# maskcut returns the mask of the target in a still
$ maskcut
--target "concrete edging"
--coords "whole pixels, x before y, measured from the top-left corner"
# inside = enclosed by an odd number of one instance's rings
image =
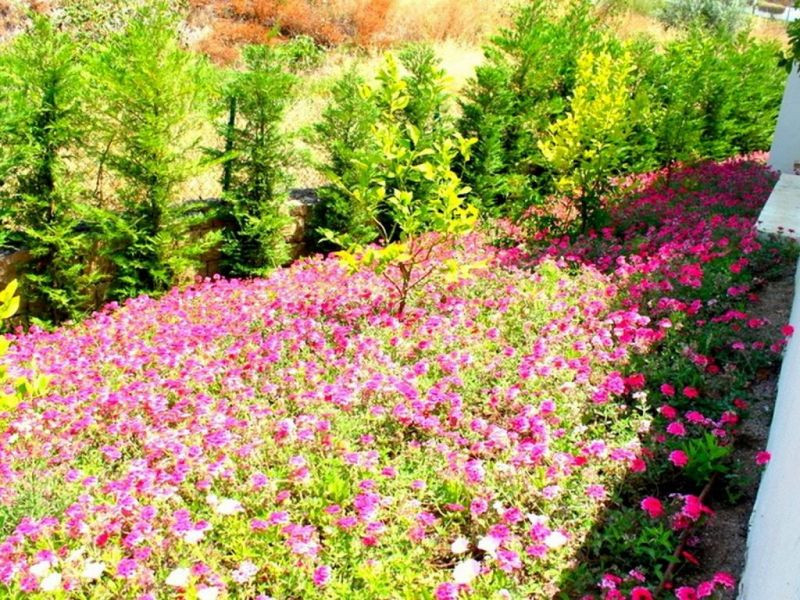
[[[738,600],[800,600],[800,261],[796,270],[790,322],[796,333],[790,338],[786,347],[779,377],[776,402],[769,433],[767,448],[772,457],[762,476],[749,526],[745,565],[739,588]],[[762,213],[785,214],[786,202],[800,202],[800,188],[793,185],[781,188],[780,181],[775,190],[783,189],[784,193],[772,194]],[[796,223],[796,230],[800,232],[800,210],[783,222],[786,229]],[[768,233],[775,233],[765,220],[759,222],[759,230]],[[796,239],[797,235],[788,233],[788,229],[781,234]],[[786,178],[800,178],[792,175],[782,175],[781,182]]]

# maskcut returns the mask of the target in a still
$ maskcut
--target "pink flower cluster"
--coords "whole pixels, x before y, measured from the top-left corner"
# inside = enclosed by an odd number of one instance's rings
[[[693,458],[668,444],[709,431],[727,443],[738,420],[735,410],[713,415],[678,409],[659,400],[646,416],[632,408],[661,392],[665,402],[701,400],[710,391],[631,371],[631,358],[657,347],[676,324],[676,315],[702,319],[709,302],[695,298],[718,263],[731,264],[726,298],[749,297],[747,258],[760,249],[753,230],[754,214],[767,195],[770,176],[762,166],[732,162],[690,171],[677,180],[700,190],[658,188],[648,176],[617,218],[629,228],[596,232],[576,243],[560,238],[534,256],[521,247],[498,250],[477,234],[464,239],[459,260],[489,266],[456,283],[433,277],[400,320],[392,313],[393,291],[382,278],[366,270],[351,276],[333,259],[309,258],[259,281],[207,280],[155,300],[143,297],[109,307],[78,326],[15,335],[7,361],[12,374],[45,373],[52,378],[47,394],[20,404],[0,434],[0,504],[16,517],[0,531],[0,587],[15,595],[57,588],[117,597],[152,598],[191,585],[209,599],[232,591],[246,597],[320,597],[332,593],[424,593],[437,598],[542,596],[588,535],[591,523],[631,473],[641,473],[657,460],[681,470]],[[668,518],[675,528],[691,527],[712,511],[687,490],[669,498],[641,494],[645,518]],[[702,374],[724,371],[724,361],[687,347],[686,359]],[[704,597],[706,587],[676,587],[677,598]],[[648,583],[637,580],[627,598],[649,598]],[[762,351],[743,335],[731,353]],[[717,326],[750,327],[737,313]],[[623,598],[622,587],[608,585],[605,598]],[[47,509],[28,509],[36,498],[48,498]],[[714,193],[704,193],[703,179],[714,180]],[[712,584],[729,586],[722,574]]]

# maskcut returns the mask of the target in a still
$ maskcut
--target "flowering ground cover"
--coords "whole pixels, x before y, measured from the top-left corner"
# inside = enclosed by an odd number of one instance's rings
[[[718,573],[710,581],[692,581],[690,533],[712,514],[713,488],[736,475],[729,457],[755,371],[774,362],[784,340],[763,339],[760,322],[746,313],[763,276],[787,258],[779,246],[757,241],[753,223],[775,180],[762,165],[744,160],[686,169],[665,186],[655,174],[632,181],[608,228],[578,240],[546,239],[498,248],[476,233],[440,257],[489,265],[463,280],[433,277],[400,319],[392,314],[393,292],[384,279],[366,269],[351,276],[335,259],[307,258],[260,281],[207,281],[156,300],[142,297],[108,308],[80,325],[16,335],[6,361],[14,374],[47,373],[51,378],[47,394],[26,401],[5,417],[0,442],[0,589],[5,597],[132,598],[574,598],[704,598],[735,585],[730,573]]]

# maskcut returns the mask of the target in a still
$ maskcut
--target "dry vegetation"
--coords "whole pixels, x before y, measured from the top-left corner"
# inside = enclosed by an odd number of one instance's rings
[[[310,36],[327,47],[345,44],[363,47],[383,47],[402,42],[426,40],[431,41],[455,40],[477,43],[506,20],[511,11],[511,1],[505,0],[432,0],[424,3],[414,0],[191,0],[190,25],[207,33],[198,44],[202,50],[220,62],[229,62],[235,59],[238,46],[245,43],[258,43],[270,39],[301,34]]]

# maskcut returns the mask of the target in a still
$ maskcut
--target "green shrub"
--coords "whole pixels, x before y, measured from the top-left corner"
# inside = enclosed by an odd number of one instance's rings
[[[2,226],[9,229],[5,242],[29,249],[32,259],[23,266],[22,283],[30,306],[41,316],[54,321],[77,317],[95,307],[92,291],[100,276],[92,265],[94,239],[88,232],[80,228],[81,206],[88,194],[82,185],[82,173],[75,165],[83,156],[80,150],[86,131],[85,101],[87,94],[82,74],[82,58],[75,43],[65,34],[58,32],[46,17],[34,16],[31,28],[16,38],[0,56],[0,203],[2,207]]]
[[[633,115],[635,106],[630,95],[632,64],[628,55],[614,59],[609,53],[585,52],[579,56],[575,87],[570,103],[569,112],[550,126],[538,144],[544,163],[554,172],[556,190],[567,195],[579,215],[580,229],[583,233],[591,226],[595,226],[602,211],[602,201],[612,186],[611,177],[620,171],[626,158],[631,122],[637,118]]]
[[[543,163],[538,142],[548,127],[568,110],[568,99],[574,88],[578,56],[585,52],[599,49],[607,36],[593,12],[593,4],[585,0],[573,0],[565,7],[549,0],[533,0],[521,9],[512,28],[501,31],[484,50],[485,62],[476,69],[476,75],[466,89],[459,128],[464,137],[477,137],[472,159],[463,171],[463,179],[474,188],[483,208],[506,213],[519,213],[553,189],[551,177]]]
[[[268,46],[247,46],[243,51],[245,70],[234,73],[226,91],[230,113],[224,133],[228,155],[225,167],[223,186],[225,190],[223,218],[229,225],[224,232],[223,254],[226,270],[231,275],[259,275],[286,262],[289,256],[284,232],[290,221],[285,204],[289,179],[286,169],[292,160],[292,153],[286,133],[280,128],[297,79],[287,70],[291,62]]]
[[[101,215],[99,225],[103,228],[104,248],[116,271],[110,290],[111,298],[120,299],[146,292],[166,290],[194,265],[197,257],[220,239],[210,235],[195,241],[187,241],[192,222],[176,203],[179,186],[205,166],[199,147],[199,126],[205,119],[213,73],[203,59],[181,47],[174,18],[164,3],[140,9],[124,30],[111,36],[91,62],[91,77],[95,98],[96,151],[102,168],[110,171],[120,184],[116,200],[122,210],[117,214]]]
[[[324,170],[331,183],[320,190],[321,203],[316,220],[316,228],[345,232],[353,242],[364,244],[382,238],[390,241],[396,238],[397,222],[386,200],[396,192],[409,192],[418,204],[423,205],[438,194],[436,185],[423,171],[427,156],[435,154],[447,140],[456,140],[454,124],[448,113],[450,97],[446,92],[446,79],[431,48],[423,45],[415,45],[404,50],[398,58],[409,74],[401,76],[398,64],[393,55],[388,55],[377,76],[377,85],[368,87],[356,73],[348,73],[335,87],[333,102],[323,114],[323,119],[315,128],[314,142],[329,155]],[[448,169],[461,159],[457,155]]]
[[[710,158],[720,159],[736,154],[768,149],[782,94],[784,76],[775,59],[778,49],[774,44],[756,41],[745,34],[733,37],[694,29],[667,44],[662,53],[642,54],[643,88],[651,100],[650,129],[653,136],[649,162],[644,163],[646,168]]]
[[[323,169],[330,180],[341,180],[347,184],[353,182],[354,162],[370,148],[374,151],[374,142],[371,135],[381,113],[372,97],[362,92],[367,82],[354,70],[350,70],[333,86],[331,103],[324,110],[321,121],[315,125],[311,139],[328,157]],[[376,238],[375,224],[357,201],[334,185],[326,185],[317,190],[320,201],[313,215],[311,236],[315,243],[321,242],[315,233],[320,227],[339,231],[346,231],[354,239],[364,244]]]

